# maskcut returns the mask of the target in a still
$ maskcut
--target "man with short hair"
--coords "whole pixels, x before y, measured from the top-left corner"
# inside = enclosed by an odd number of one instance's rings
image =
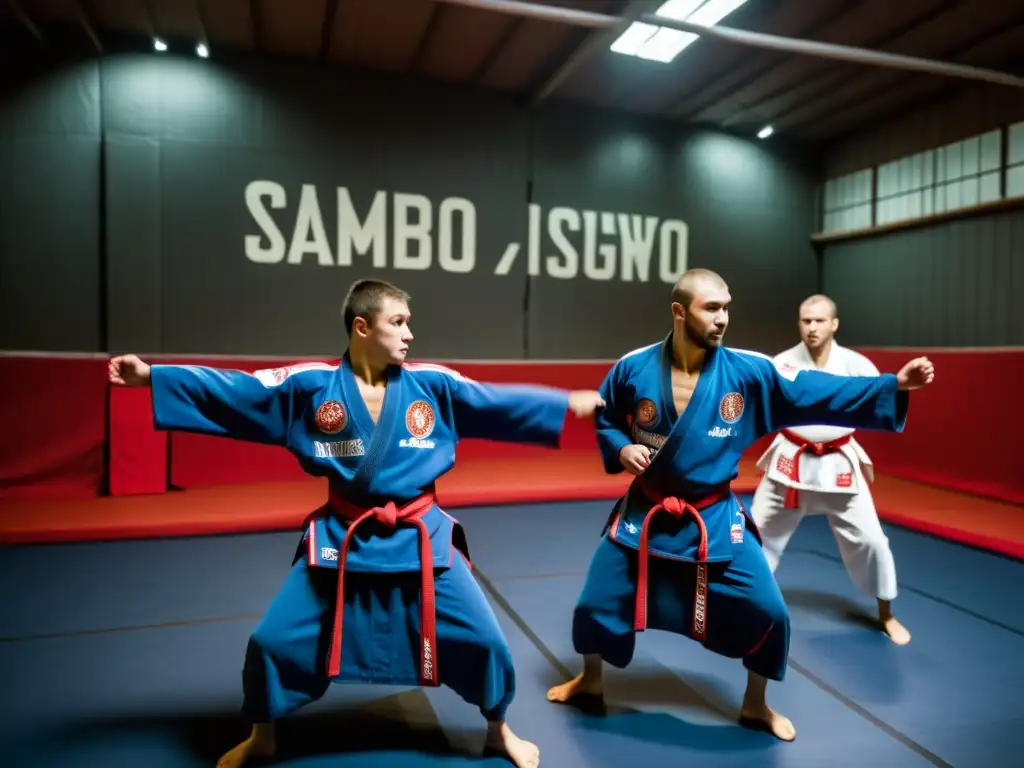
[[[488,722],[486,744],[520,768],[539,766],[539,749],[515,735],[504,720],[515,691],[515,675],[509,646],[493,612],[472,575],[465,535],[459,523],[438,506],[433,483],[454,466],[456,442],[462,437],[557,446],[568,410],[580,418],[591,417],[603,402],[595,391],[570,392],[540,386],[480,384],[442,366],[409,364],[406,359],[412,339],[408,294],[378,279],[353,284],[343,310],[350,343],[339,365],[312,363],[249,373],[196,366],[148,365],[132,354],[111,359],[108,376],[115,385],[150,386],[157,429],[190,431],[281,446],[295,455],[307,474],[328,479],[329,500],[304,523],[305,534],[288,577],[249,640],[244,667],[244,715],[252,724],[251,736],[221,757],[218,768],[232,768],[276,752],[273,722],[322,696],[333,681],[449,687],[478,708]]]
[[[624,669],[633,657],[636,633],[650,627],[687,636],[719,655],[742,659],[749,678],[740,713],[740,722],[788,741],[796,737],[792,722],[766,705],[767,680],[783,680],[787,666],[790,628],[788,610],[763,553],[756,529],[730,488],[744,450],[762,436],[795,425],[827,421],[845,426],[900,431],[905,421],[910,391],[931,383],[935,372],[927,358],[912,359],[898,374],[872,378],[834,376],[816,371],[781,370],[766,355],[721,346],[729,321],[730,293],[723,279],[711,270],[693,269],[684,274],[673,289],[670,308],[673,329],[663,341],[626,353],[612,368],[599,391],[606,403],[597,420],[597,437],[607,473],[630,472],[636,478],[610,514],[574,612],[572,633],[575,650],[584,656],[584,673],[548,691],[549,701],[566,702],[578,696],[603,696],[602,661]]]
[[[854,429],[849,426],[805,425],[782,430],[758,461],[758,467],[765,473],[756,491],[751,512],[760,531],[768,563],[774,573],[790,539],[805,515],[826,514],[851,581],[863,592],[877,600],[879,620],[886,634],[899,646],[910,642],[911,634],[892,614],[891,604],[898,592],[894,557],[878,517],[869,486],[875,474],[871,460],[854,438]],[[816,294],[803,301],[799,308],[800,343],[776,355],[776,363],[794,370],[818,370],[837,375],[879,377],[878,369],[867,357],[837,343],[834,337],[840,326],[835,303],[828,296]]]

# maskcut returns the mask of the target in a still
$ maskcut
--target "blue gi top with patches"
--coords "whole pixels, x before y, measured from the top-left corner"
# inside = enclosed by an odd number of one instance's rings
[[[739,462],[744,451],[759,438],[784,428],[815,424],[902,432],[910,399],[908,393],[898,390],[896,375],[886,374],[876,378],[838,376],[815,370],[797,371],[777,366],[771,358],[760,353],[722,347],[708,351],[691,400],[682,414],[675,413],[671,382],[672,334],[663,341],[637,350],[618,359],[599,389],[607,405],[597,416],[597,437],[606,473],[624,472],[618,456],[622,448],[631,444],[645,444],[652,452],[652,461],[642,476],[663,494],[694,504],[726,487],[739,475]],[[733,494],[727,494],[722,500],[700,511],[707,530],[707,562],[732,560],[732,547],[741,544],[745,526],[744,511]],[[662,513],[650,522],[648,552],[663,557],[696,562],[701,533],[691,515],[679,519]],[[606,535],[624,545],[637,550],[643,521],[653,503],[634,483],[616,506]]]
[[[567,391],[538,386],[477,383],[443,366],[406,364],[388,369],[385,395],[376,426],[362,398],[347,354],[338,365],[312,363],[251,373],[199,366],[151,365],[151,384],[155,426],[160,429],[194,432],[280,446],[292,453],[309,475],[327,478],[333,491],[349,502],[367,508],[392,502],[401,505],[431,491],[435,480],[453,468],[459,438],[477,438],[557,447],[569,406]],[[381,572],[420,571],[418,532],[414,526],[389,527],[376,520],[368,520],[355,530],[346,562],[346,571]],[[329,513],[306,530],[314,540],[312,565],[337,568],[336,557],[349,523]],[[457,522],[435,505],[422,519],[430,533],[435,568],[446,568],[450,563],[453,533]]]

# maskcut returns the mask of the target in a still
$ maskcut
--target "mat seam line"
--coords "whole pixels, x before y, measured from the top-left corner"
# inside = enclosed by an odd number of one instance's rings
[[[1024,638],[1024,631],[1005,624],[953,602],[944,599],[915,587],[901,584],[901,590],[915,594],[933,602],[947,607],[995,627],[1003,630]],[[844,565],[841,558],[811,549],[795,548],[791,551],[811,555],[837,564]]]
[[[0,637],[0,644],[8,643],[71,638],[106,634],[196,626],[207,624],[228,623],[244,621],[258,621],[262,616],[217,617],[202,619],[194,619],[119,627],[109,627],[94,629],[5,637]]]
[[[893,738],[899,743],[930,762],[937,768],[955,768],[947,762],[847,697],[811,672],[790,656],[788,662],[793,669],[814,685],[875,727]],[[566,678],[574,677],[573,673],[553,653],[487,577],[480,571],[479,567],[474,567],[474,574],[481,585],[509,618],[526,637],[548,663]],[[720,710],[694,690],[695,695],[714,712]],[[685,683],[679,676],[669,670],[678,679]]]

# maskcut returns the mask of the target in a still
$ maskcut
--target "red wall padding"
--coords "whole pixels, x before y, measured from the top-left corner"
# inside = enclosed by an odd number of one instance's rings
[[[78,498],[96,496],[102,489],[107,416],[106,360],[87,357],[0,356],[0,498]]]
[[[985,495],[1015,503],[1024,503],[1024,480],[1016,440],[1024,431],[1024,411],[1019,404],[1020,381],[1024,380],[1024,351],[991,351],[944,350],[927,352],[938,368],[935,385],[913,396],[907,430],[900,436],[862,431],[858,435],[880,472]],[[0,356],[0,414],[3,437],[0,447],[0,496],[80,497],[97,495],[103,486],[107,415],[105,360],[74,357],[10,356]],[[153,430],[147,393],[118,389],[111,391],[110,488],[116,494],[164,491],[167,480],[167,446],[170,451],[170,481],[181,487],[295,479],[303,476],[295,460],[279,449],[243,444],[221,439],[175,433],[169,439]],[[548,364],[460,363],[452,366],[478,380],[532,382],[576,388],[597,387],[609,363]],[[545,450],[468,440],[460,446],[460,458],[523,455]],[[882,371],[894,372],[919,351],[862,349]],[[593,432],[585,423],[571,419],[563,446],[570,450],[595,450]],[[281,363],[234,360],[191,360],[251,370]],[[764,446],[764,440],[749,453],[756,454]]]
[[[863,349],[859,350],[873,361],[880,371],[895,372],[913,357],[926,354],[936,367],[936,378],[931,386],[912,395],[907,427],[901,435],[859,432],[857,438],[868,452],[880,472],[1024,505],[1024,452],[1018,442],[1024,434],[1024,407],[1021,402],[1024,389],[1024,351],[926,350]]]
[[[168,452],[171,438],[169,433],[155,430],[152,410],[151,391],[147,389],[127,388],[111,388],[109,407],[109,494],[115,496],[150,493],[164,493],[167,489]]]

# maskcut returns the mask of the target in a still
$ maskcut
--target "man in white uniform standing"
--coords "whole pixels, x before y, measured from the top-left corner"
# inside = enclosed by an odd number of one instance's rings
[[[751,513],[762,535],[765,554],[773,573],[788,542],[805,514],[827,514],[847,571],[858,588],[877,599],[880,623],[888,636],[899,645],[910,643],[910,633],[893,617],[890,604],[897,594],[897,580],[893,555],[878,518],[869,485],[873,480],[873,467],[869,457],[853,437],[854,430],[821,425],[782,430],[756,465],[765,473],[755,493]],[[825,295],[814,295],[805,300],[799,308],[799,326],[802,342],[776,356],[777,365],[795,369],[816,368],[832,374],[852,376],[879,376],[879,371],[866,357],[833,341],[839,324],[835,303]]]

